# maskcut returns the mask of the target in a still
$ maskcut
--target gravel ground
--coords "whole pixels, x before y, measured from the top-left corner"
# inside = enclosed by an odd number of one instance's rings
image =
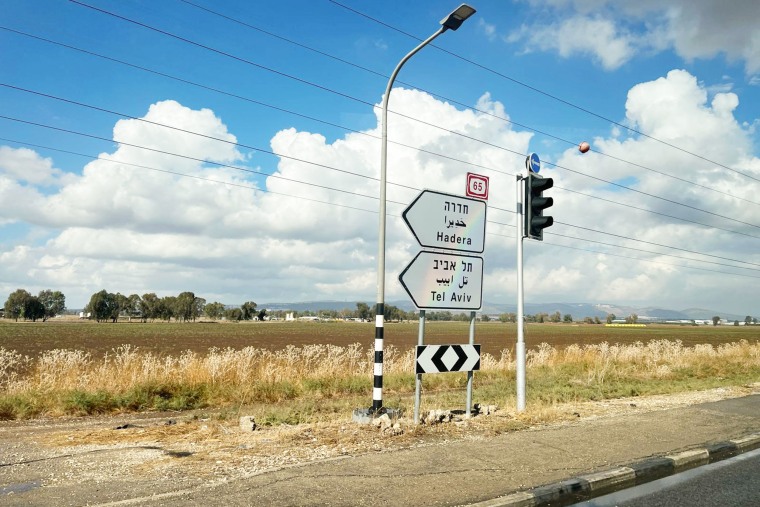
[[[529,412],[520,415],[505,409],[463,420],[415,426],[403,417],[394,425],[361,425],[351,421],[350,416],[332,422],[306,425],[250,428],[242,429],[238,420],[221,419],[207,413],[146,414],[8,422],[0,422],[0,503],[22,497],[19,493],[36,488],[54,487],[61,491],[71,488],[83,487],[108,489],[108,484],[117,477],[122,484],[148,480],[156,485],[154,492],[169,491],[180,487],[229,481],[314,461],[332,459],[375,452],[385,452],[455,440],[481,439],[515,429],[532,430],[620,415],[680,407],[748,395],[760,390],[760,383],[747,386],[672,395],[652,396],[555,406],[540,413]],[[109,496],[105,490],[98,502]]]

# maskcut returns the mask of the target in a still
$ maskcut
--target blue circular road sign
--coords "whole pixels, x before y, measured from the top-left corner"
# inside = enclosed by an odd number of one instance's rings
[[[539,156],[535,153],[531,153],[529,157],[526,160],[526,168],[530,171],[535,173],[539,173],[540,169],[540,161]]]

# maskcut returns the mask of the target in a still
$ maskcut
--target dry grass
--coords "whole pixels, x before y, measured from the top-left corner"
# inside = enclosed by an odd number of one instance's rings
[[[176,355],[162,355],[125,344],[97,357],[83,350],[50,349],[33,358],[0,347],[0,419],[30,418],[43,415],[84,414],[154,410],[179,410],[208,407],[236,410],[243,406],[256,406],[264,413],[262,421],[272,424],[325,420],[363,404],[371,391],[372,351],[355,344],[346,346],[317,344],[271,350],[259,348],[212,348],[205,354],[188,350]],[[569,345],[561,349],[544,343],[527,352],[528,390],[530,404],[547,407],[562,403],[702,389],[753,382],[760,379],[760,344],[744,340],[716,345],[702,344],[688,347],[678,340],[654,340],[646,343]],[[515,361],[507,348],[497,355],[484,354],[475,381],[475,402],[507,406],[513,403]],[[386,405],[410,410],[414,385],[414,352],[387,345],[384,362]],[[461,404],[466,378],[464,374],[424,375],[425,404]]]

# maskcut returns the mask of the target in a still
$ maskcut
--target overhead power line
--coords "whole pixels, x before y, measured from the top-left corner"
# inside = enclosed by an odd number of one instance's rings
[[[657,243],[613,233],[567,223],[555,220],[554,224],[564,225],[570,227],[583,230],[594,233],[607,235],[630,241],[633,241],[660,247],[664,248],[668,248],[689,253],[740,263],[760,267],[760,263],[749,262],[716,255],[699,252],[679,247]]]
[[[760,181],[757,177],[735,169],[716,161],[645,133],[621,123],[567,100],[547,92],[525,82],[517,79],[439,46],[431,42],[430,46],[460,60],[507,80],[575,109],[610,123],[621,128],[669,147],[750,179]],[[404,35],[418,41],[422,40],[416,36],[335,0],[328,0],[332,3],[340,7]]]
[[[137,164],[112,158],[106,158],[95,155],[90,155],[68,150],[0,137],[1,140],[18,144],[77,156],[85,158],[124,165],[193,179],[235,187],[243,188],[266,193],[300,199],[312,202],[377,214],[377,210],[371,210],[329,201],[324,201],[312,198],[279,192],[264,188],[227,181],[218,180],[211,178]],[[188,159],[201,161],[243,171],[261,174],[257,171],[198,159],[192,157],[164,152],[141,146],[131,145],[143,149],[158,152]],[[297,183],[329,189],[338,192],[345,192],[344,190],[277,176],[270,175],[268,176]],[[373,197],[360,194],[355,194],[362,197],[373,198]],[[388,201],[400,204],[405,204],[392,201]]]
[[[0,29],[43,42],[55,45],[122,65],[169,79],[256,105],[288,114],[364,136],[379,140],[380,137],[372,134],[302,113],[278,106],[225,90],[206,85],[143,66],[132,63],[99,53],[36,35],[31,34],[6,27],[0,25]],[[497,173],[511,174],[501,170],[474,162],[462,160],[452,156],[413,146],[391,139],[389,143],[419,152]]]
[[[347,131],[377,139],[377,136],[297,112],[276,106],[244,96],[188,80],[159,71],[138,65],[57,41],[1,26],[0,29],[79,52],[107,60],[116,63],[204,89],[275,110],[331,126],[343,129]],[[760,239],[760,237],[734,230],[724,228],[659,212],[652,210],[638,207],[618,201],[611,200],[562,187],[555,187],[566,191],[593,198],[613,204],[667,217],[682,221],[725,231],[731,233]],[[457,162],[474,167],[503,174],[509,173],[475,163],[462,160],[457,158],[423,149],[391,140],[390,142],[406,148]],[[748,202],[756,204],[760,204],[743,198],[683,179],[674,176],[676,179]],[[638,166],[650,171],[658,172],[644,166]],[[585,176],[585,173],[577,173]],[[625,189],[629,187],[621,186]]]
[[[276,154],[268,150],[203,134],[190,131],[185,129],[148,120],[112,110],[33,90],[0,82],[0,86],[24,92],[33,94],[110,114],[143,122],[167,128],[233,145],[255,150],[303,162],[303,160],[291,156]],[[593,179],[611,185],[667,202],[673,204],[709,214],[728,220],[759,228],[760,226],[746,222],[700,208],[682,203],[600,178],[596,177],[550,162],[545,162],[549,165]],[[516,153],[509,149],[486,143],[495,147]],[[405,186],[396,182],[397,186]],[[351,174],[351,171],[343,171]]]
[[[234,169],[257,174],[265,174],[248,168],[244,168],[175,153],[125,142],[115,139],[110,139],[98,136],[38,123],[0,115],[0,118],[12,121],[20,122],[40,127],[109,142],[116,142],[123,145],[163,154]],[[558,221],[556,223],[594,232],[598,234],[608,235],[631,241],[677,250],[704,256],[745,264],[760,266],[760,265],[744,261],[694,251],[668,245],[659,244],[636,239],[604,231],[600,231]],[[321,185],[278,176],[273,177],[293,182],[350,194],[362,197],[374,199],[374,197]],[[373,180],[377,179],[368,176],[352,173],[357,176]],[[690,259],[696,262],[716,263],[699,259]],[[656,252],[648,252],[663,256],[673,256],[668,254]],[[513,227],[511,224],[505,224],[493,221],[488,222]],[[395,204],[406,205],[406,203],[395,201],[388,201]],[[417,191],[421,189],[406,186],[405,187]],[[502,211],[510,211],[497,207],[492,208]],[[752,269],[735,266],[725,265],[742,269]],[[331,167],[320,164],[315,164],[325,168]],[[584,242],[585,238],[574,238]],[[620,245],[617,246],[623,248],[631,248]],[[601,243],[593,240],[586,240],[592,242]],[[308,161],[298,160],[308,163]]]
[[[112,12],[89,5],[78,0],[68,0],[71,2],[147,29],[218,54],[256,67],[319,89],[374,108],[376,106],[370,102],[310,81],[272,68],[209,46],[166,31]],[[508,152],[522,157],[526,156],[526,154],[458,132],[440,126],[396,111],[388,111],[396,115],[476,142]],[[659,172],[667,177],[667,173]]]
[[[303,49],[382,78],[386,80],[390,77],[381,72],[369,68],[359,64],[336,56],[308,45],[274,33],[270,31],[187,0],[179,0],[186,4],[221,18],[259,32]],[[397,83],[417,89],[432,96],[456,105],[499,120],[565,143],[572,146],[576,146],[578,142],[565,139],[555,135],[495,114],[491,112],[475,107],[404,81],[397,79]],[[760,206],[760,202],[753,201],[716,188],[712,186],[704,185],[697,182],[634,162],[603,152],[595,151],[598,155],[679,181],[702,188],[711,192],[717,193]]]

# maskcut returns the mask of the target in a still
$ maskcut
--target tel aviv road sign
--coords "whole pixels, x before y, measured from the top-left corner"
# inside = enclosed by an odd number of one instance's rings
[[[444,309],[477,310],[482,307],[482,293],[483,261],[481,257],[433,252],[421,251],[417,255],[398,277],[400,282],[416,306],[421,309]]]

